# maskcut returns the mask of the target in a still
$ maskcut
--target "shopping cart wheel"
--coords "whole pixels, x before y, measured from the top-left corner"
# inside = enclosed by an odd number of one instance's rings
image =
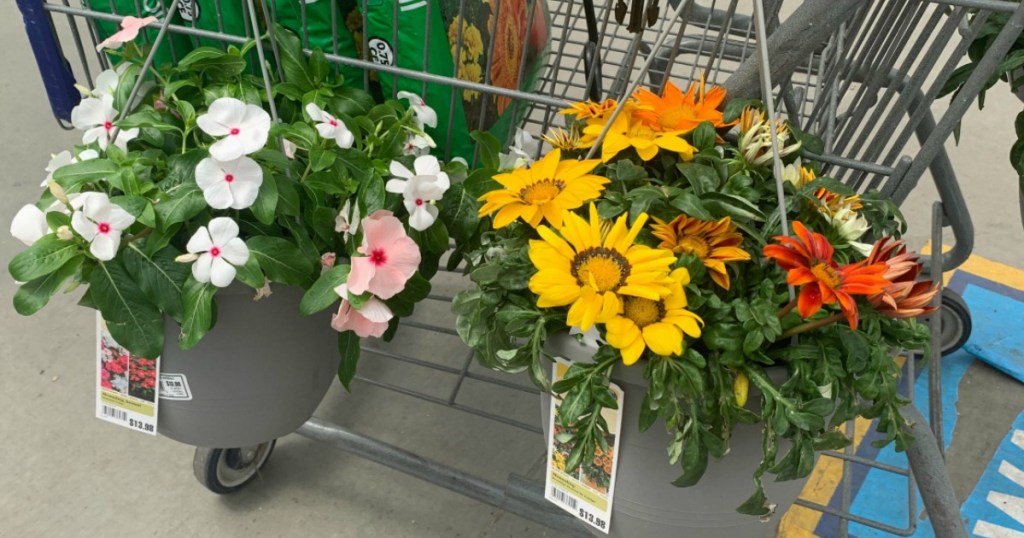
[[[194,474],[199,483],[211,491],[218,494],[227,494],[235,492],[248,484],[257,474],[267,462],[276,444],[276,439],[254,446],[239,448],[210,448],[196,447],[193,464]]]
[[[960,349],[966,342],[970,336],[972,329],[971,315],[968,306],[960,294],[947,288],[942,290],[941,307],[938,314],[941,325],[939,343],[942,356],[948,355]]]

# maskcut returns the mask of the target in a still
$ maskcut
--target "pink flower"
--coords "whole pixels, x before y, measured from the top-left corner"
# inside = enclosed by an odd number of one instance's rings
[[[355,309],[347,299],[348,292],[347,285],[343,284],[334,289],[342,299],[338,313],[332,319],[331,327],[339,332],[350,330],[356,333],[360,338],[373,337],[380,338],[387,329],[393,314],[387,306],[377,298],[373,297],[366,301],[361,309]]]
[[[105,48],[115,49],[119,48],[125,43],[134,40],[141,29],[150,24],[157,22],[157,18],[152,16],[141,19],[133,16],[127,16],[119,23],[122,29],[101,42],[96,46],[98,52]]]
[[[382,299],[389,299],[403,290],[406,283],[416,271],[421,259],[419,248],[413,240],[408,237],[402,224],[390,211],[379,210],[362,221],[364,238],[362,246],[358,247],[357,251],[365,256],[351,258],[351,271],[347,282],[349,291],[357,296],[368,291]]]
[[[328,252],[323,254],[320,259],[321,267],[321,273],[325,273],[334,267],[336,260],[336,254],[332,252]]]

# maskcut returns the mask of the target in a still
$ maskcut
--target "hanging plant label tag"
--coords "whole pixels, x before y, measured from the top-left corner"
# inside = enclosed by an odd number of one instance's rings
[[[138,357],[119,344],[108,331],[106,323],[97,311],[97,343],[96,414],[97,418],[151,435],[157,435],[157,413],[158,409],[157,382],[159,375],[159,357],[149,358]]]
[[[167,373],[161,372],[159,375],[159,399],[168,400],[189,401],[193,398],[185,375],[180,373]]]
[[[574,447],[571,439],[573,431],[558,424],[561,399],[553,396],[549,412],[548,451],[545,493],[547,499],[596,529],[607,534],[610,529],[616,470],[618,459],[618,441],[620,437],[624,393],[618,385],[611,383],[608,391],[617,403],[617,409],[603,409],[601,413],[610,430],[605,437],[607,451],[597,446],[593,460],[583,462],[574,472],[567,472],[566,463]],[[553,371],[553,381],[557,382],[565,376],[572,362],[556,356]]]

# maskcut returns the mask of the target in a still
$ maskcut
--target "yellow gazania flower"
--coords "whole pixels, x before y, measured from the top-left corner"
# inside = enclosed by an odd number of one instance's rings
[[[782,179],[791,183],[799,190],[816,179],[816,175],[814,171],[806,167],[802,166],[801,158],[799,156],[793,163],[784,166],[782,172]]]
[[[671,250],[675,254],[689,253],[697,256],[708,270],[713,281],[727,291],[731,285],[725,262],[746,261],[751,259],[751,255],[739,247],[744,240],[728,216],[716,221],[710,221],[693,218],[686,215],[680,215],[668,223],[656,218],[652,228],[654,236],[662,241],[658,247]]]
[[[818,209],[820,213],[830,216],[845,208],[853,212],[860,210],[863,206],[858,195],[856,194],[845,196],[835,193],[823,187],[819,187],[815,191],[814,195],[820,202]]]
[[[717,85],[706,91],[703,76],[700,81],[693,83],[685,94],[670,81],[666,85],[661,97],[642,87],[633,95],[644,109],[638,111],[635,116],[657,131],[680,131],[689,132],[705,121],[709,121],[717,128],[725,127],[735,124],[735,121],[727,123],[724,121],[723,114],[718,108],[726,98],[726,91]]]
[[[553,128],[547,135],[543,135],[543,139],[553,147],[563,151],[571,151],[585,149],[591,146],[583,144],[579,130],[573,125],[568,131],[560,128]]]
[[[567,211],[557,233],[545,226],[537,227],[541,240],[530,240],[529,257],[538,271],[530,280],[529,289],[538,295],[537,306],[541,308],[569,306],[566,324],[586,331],[596,323],[605,323],[621,312],[623,297],[638,297],[656,301],[671,294],[673,281],[669,275],[669,268],[677,259],[670,251],[633,244],[648,218],[646,214],[639,215],[631,228],[627,228],[627,215],[621,215],[605,233],[595,205],[591,204],[589,210],[589,222],[578,215]]]
[[[657,155],[659,148],[679,153],[684,161],[693,160],[694,147],[680,137],[683,131],[659,132],[655,131],[645,123],[632,117],[632,115],[621,114],[612,124],[605,136],[602,146],[602,161],[607,162],[614,158],[618,153],[631,147],[635,149],[643,161],[649,161]],[[597,138],[603,129],[603,125],[593,124],[587,126],[584,130],[585,140]]]
[[[574,115],[577,120],[590,122],[595,121],[601,122],[608,118],[617,105],[617,101],[612,99],[608,99],[600,103],[589,101],[572,103],[569,107],[559,112],[564,115]],[[627,112],[627,109],[622,112]]]
[[[655,354],[665,356],[677,356],[683,353],[684,334],[697,339],[701,333],[702,319],[694,313],[686,309],[687,301],[683,287],[689,283],[689,272],[684,268],[678,268],[671,273],[672,284],[670,296],[655,300],[639,297],[624,297],[622,311],[605,324],[607,342],[619,350],[624,362],[627,366],[635,363],[647,348]]]
[[[544,218],[551,226],[560,227],[564,211],[581,207],[586,201],[598,198],[610,180],[590,173],[600,162],[599,160],[560,160],[561,150],[555,149],[530,167],[517,169],[507,173],[495,175],[494,179],[505,188],[484,194],[478,200],[485,202],[478,212],[481,217],[497,212],[493,224],[495,228],[501,228],[519,218],[536,228]]]

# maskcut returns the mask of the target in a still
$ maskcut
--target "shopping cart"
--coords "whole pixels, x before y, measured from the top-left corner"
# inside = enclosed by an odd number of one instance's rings
[[[538,28],[545,47],[512,55],[515,69],[497,74],[492,64],[498,39],[491,33],[481,75],[467,76],[456,67],[470,36],[463,26],[416,28],[423,46],[399,39],[401,14],[414,7],[429,12],[441,3],[427,0],[356,0],[330,2],[326,11],[313,12],[315,2],[276,0],[74,0],[18,0],[55,118],[64,127],[80,97],[74,82],[90,83],[110,63],[103,53],[92,53],[108,26],[125,15],[156,15],[158,20],[141,38],[155,45],[148,61],[177,61],[190,47],[239,45],[263,34],[270,23],[283,21],[282,5],[291,5],[291,26],[309,48],[318,42],[335,68],[382,97],[413,81],[421,89],[448,88],[449,109],[463,96],[480,95],[491,101],[462,125],[450,120],[434,137],[448,155],[462,130],[490,129],[509,146],[520,127],[537,137],[557,123],[568,100],[623,98],[641,84],[655,89],[672,79],[684,86],[700,77],[728,88],[732,98],[765,97],[770,108],[778,107],[793,125],[824,140],[823,146],[804,153],[828,167],[828,174],[861,192],[873,189],[900,204],[927,173],[940,193],[933,214],[933,245],[941,244],[943,228],[951,228],[953,249],[930,259],[933,279],[964,262],[973,248],[973,226],[943,145],[1023,26],[1024,8],[1015,2],[996,0],[810,0],[805,2],[717,0],[563,0],[546,2],[545,10],[532,0],[486,0],[493,14],[522,3],[518,39]],[[902,529],[850,513],[850,479],[853,465],[875,465],[848,452],[825,454],[845,462],[841,510],[800,502],[844,520],[861,523],[898,535],[911,535],[917,525],[915,491],[919,490],[937,536],[966,536],[933,431],[941,431],[938,354],[959,347],[969,334],[970,314],[959,297],[946,291],[941,314],[932,318],[934,346],[930,376],[931,420],[926,422],[913,408],[907,410],[917,441],[909,451],[910,469],[882,468],[907,477],[910,518]],[[502,485],[423,458],[411,452],[314,418],[297,431],[300,435],[337,444],[342,449],[574,535],[586,535],[576,521],[544,502],[541,485],[513,475]],[[414,356],[374,342],[363,349],[386,362],[447,377],[451,388],[445,395],[414,389],[383,376],[358,377],[362,382],[491,419],[533,434],[541,433],[536,424],[462,402],[464,387],[477,384],[535,402],[535,388],[475,371],[471,351],[456,359]],[[224,490],[225,475],[237,486],[255,474],[269,455],[270,444],[250,448],[196,449],[195,476],[211,490]],[[1014,15],[938,122],[929,108],[987,17],[997,11]],[[445,73],[431,63],[431,39],[437,32],[453,34],[454,66]],[[369,5],[388,4],[392,18],[388,33],[370,35]],[[271,70],[278,64],[274,41],[267,36],[250,52],[255,64]],[[459,341],[451,325],[413,318],[402,329],[427,332]],[[465,18],[468,0],[444,2],[455,16]],[[351,35],[356,53],[346,50],[343,35]],[[448,289],[455,291],[461,282],[449,273]],[[440,293],[429,298],[443,304],[453,295]]]

